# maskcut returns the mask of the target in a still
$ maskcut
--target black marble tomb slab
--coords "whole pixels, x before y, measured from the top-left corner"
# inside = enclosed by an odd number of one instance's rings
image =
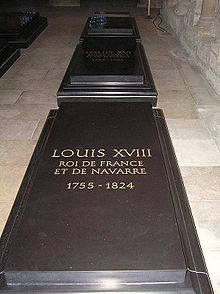
[[[20,50],[17,49],[9,45],[6,41],[2,40],[0,40],[0,77],[5,73],[18,58],[20,55]]]
[[[127,14],[118,14],[120,13],[111,14],[105,13],[107,14],[96,14],[88,18],[80,39],[82,42],[85,53],[88,58],[89,58],[91,52],[96,52],[96,55],[99,51],[104,52],[112,51],[115,54],[124,50],[130,57],[135,50],[136,46],[136,42],[140,42],[140,37],[138,29],[136,23],[135,18]]]
[[[42,293],[79,292],[99,292],[144,291],[144,293],[161,293],[208,294],[212,291],[198,242],[176,163],[161,111],[153,111],[149,103],[62,103],[58,111],[51,111],[12,210],[1,240],[0,279],[2,293],[38,291]]]
[[[118,37],[129,36],[135,38],[136,42],[141,40],[137,25],[134,17],[129,14],[117,13],[107,13],[101,14],[95,14],[89,17],[85,25],[82,33],[80,37],[80,41],[84,41],[84,38],[101,37],[110,37],[108,38]]]
[[[116,62],[114,58],[112,61],[106,60],[104,56],[102,61],[98,60],[90,61],[83,57],[83,54],[80,46],[77,46],[75,54],[77,56],[73,59],[72,68],[70,74],[70,81],[71,85],[104,85],[119,86],[135,84],[138,85],[144,85],[144,78],[143,69],[139,59],[137,55],[130,59]]]
[[[0,39],[4,39],[8,41],[8,43],[12,44],[18,48],[27,48],[45,28],[47,25],[47,18],[40,16],[39,12],[0,12]]]
[[[117,61],[113,60],[111,61],[103,59],[103,60],[98,59],[90,62],[85,58],[83,49],[80,43],[76,48],[59,89],[57,94],[58,98],[58,105],[62,102],[75,102],[112,101],[125,102],[132,101],[136,102],[140,101],[151,102],[153,106],[156,106],[157,98],[157,93],[151,73],[145,53],[142,45],[138,43],[132,58],[127,60]]]

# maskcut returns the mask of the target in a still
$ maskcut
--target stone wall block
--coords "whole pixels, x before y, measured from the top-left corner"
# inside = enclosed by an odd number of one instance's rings
[[[216,41],[218,42],[213,42],[212,46],[211,47],[212,52],[216,55],[216,61],[219,62],[220,62],[220,42]]]
[[[196,40],[194,31],[189,28],[187,28],[185,32],[185,36],[184,41],[191,50],[192,51],[193,51],[195,55],[196,52],[196,41],[198,40]]]
[[[164,7],[163,13],[166,15],[166,19],[175,33],[177,37],[197,66],[199,66],[203,74],[209,81],[218,93],[220,95],[220,1],[218,1],[218,5],[217,14],[213,9],[215,4],[217,4],[215,0],[203,2],[202,0],[167,0],[171,8]],[[206,5],[202,7],[202,2]],[[210,16],[212,11],[213,17]]]
[[[210,52],[210,46],[209,44],[205,44],[202,42],[198,42],[197,48],[197,52],[198,58],[201,60],[199,61],[205,65],[208,65],[209,64]]]
[[[215,74],[211,69],[210,69],[206,71],[206,77],[209,81],[210,83],[213,87],[217,93],[220,93],[220,76]]]
[[[194,9],[195,13],[199,15],[201,15],[202,8],[202,4],[203,0],[198,0],[194,1],[195,8]]]
[[[178,2],[178,0],[168,0],[167,2],[167,6],[168,8],[172,8],[176,6]]]
[[[220,61],[218,61],[218,59],[216,55],[212,52],[210,54],[210,67],[213,72],[220,77]]]
[[[184,1],[182,1],[177,4],[174,10],[175,14],[178,16],[186,16],[189,11],[190,7],[190,2],[186,0]]]

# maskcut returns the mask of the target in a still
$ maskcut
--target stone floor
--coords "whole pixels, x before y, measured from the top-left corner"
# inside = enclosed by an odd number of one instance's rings
[[[220,186],[219,182],[220,174],[220,99],[200,73],[172,34],[166,34],[155,30],[151,20],[144,19],[143,10],[136,10],[136,16],[143,43],[147,54],[157,88],[159,92],[158,107],[163,109],[165,114],[186,188],[204,254],[216,294],[220,294]],[[79,37],[86,19],[88,11],[77,8],[51,8],[45,7],[40,9],[42,14],[48,17],[49,25],[28,49],[22,50],[22,56],[0,80],[0,194],[0,231],[2,231],[24,174],[49,110],[56,107],[56,93]]]

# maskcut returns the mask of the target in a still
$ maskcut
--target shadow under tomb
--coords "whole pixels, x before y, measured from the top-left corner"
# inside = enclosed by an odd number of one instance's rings
[[[5,73],[18,58],[20,55],[20,50],[17,49],[12,46],[9,45],[6,41],[2,40],[0,40],[0,77]]]

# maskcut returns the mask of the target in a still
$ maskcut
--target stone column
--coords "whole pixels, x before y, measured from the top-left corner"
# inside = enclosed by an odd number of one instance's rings
[[[198,32],[199,36],[204,37],[212,37],[214,38],[216,34],[215,25],[215,20],[217,9],[218,4],[218,0],[203,0],[201,14],[198,24]]]

